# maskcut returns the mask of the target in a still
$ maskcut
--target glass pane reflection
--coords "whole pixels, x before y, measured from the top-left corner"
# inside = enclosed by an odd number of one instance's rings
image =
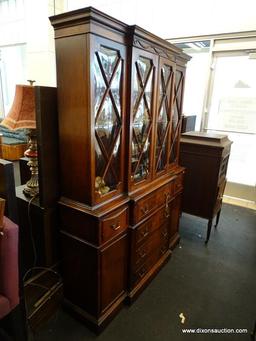
[[[95,123],[95,130],[96,130],[99,137],[107,150],[110,148],[113,141],[113,139],[119,127],[119,123],[117,117],[117,116],[113,107],[113,104],[108,94],[105,99],[103,104],[102,109]]]
[[[182,113],[181,112],[181,107],[182,95],[183,81],[182,79],[183,75],[181,71],[177,70],[175,76],[175,97],[173,105],[172,122],[171,141],[171,145],[170,147],[171,149],[169,162],[171,163],[176,162],[177,159],[178,145],[177,137],[178,133],[177,129],[179,128],[179,121],[180,123]]]
[[[116,65],[118,59],[118,55],[116,50],[112,50],[108,48],[101,46],[100,51],[98,52],[104,71],[104,73],[109,81],[113,73],[115,65]]]
[[[161,69],[161,80],[160,84],[159,103],[160,108],[158,112],[157,131],[156,156],[155,154],[157,172],[164,169],[167,163],[167,146],[168,140],[169,139],[165,138],[167,133],[166,131],[168,127],[169,117],[170,98],[171,98],[170,94],[171,90],[170,83],[170,77],[172,70],[169,65],[163,65]]]
[[[151,117],[152,88],[153,82],[153,75],[152,60],[143,57],[139,57],[135,65],[136,65],[133,85],[133,95],[132,100],[134,117],[133,122],[132,154],[132,172],[134,181],[140,181],[148,176],[150,163],[150,151],[151,135],[150,130],[152,122]]]
[[[120,180],[120,149],[120,138],[122,121],[121,112],[121,93],[122,71],[122,61],[118,51],[101,46],[99,50],[95,53],[93,69],[94,78],[94,104],[95,126],[95,161],[96,165],[95,184],[95,190],[101,194],[105,194],[114,189],[115,189]]]
[[[97,59],[96,54],[95,56],[93,66],[94,87],[94,113],[96,117],[96,115],[98,111],[104,94],[106,90],[106,85],[103,78]]]

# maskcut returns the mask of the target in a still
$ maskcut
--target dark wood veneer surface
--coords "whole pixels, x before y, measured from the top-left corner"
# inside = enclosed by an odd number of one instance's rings
[[[171,251],[179,240],[178,227],[184,168],[180,167],[178,162],[185,70],[186,63],[190,58],[179,49],[140,27],[127,25],[91,7],[58,15],[50,18],[55,30],[58,95],[61,195],[59,200],[60,226],[62,242],[64,293],[68,307],[87,322],[95,329],[99,330],[111,320],[127,297],[133,301],[170,257]],[[166,150],[159,146],[160,153],[166,153],[165,164],[159,172],[156,168],[156,160],[158,153],[155,147],[157,139],[157,124],[161,109],[157,104],[166,101],[167,126],[163,125]],[[171,68],[170,81],[165,93],[160,91],[160,81],[164,90],[163,67]],[[138,124],[140,107],[143,100],[147,118]],[[100,193],[99,180],[105,179],[106,193]],[[119,67],[120,62],[120,76],[116,73]],[[104,107],[106,98],[109,104]],[[143,77],[144,65],[146,71]],[[148,148],[148,154],[143,151]],[[116,149],[117,137],[119,142]]]
[[[217,214],[217,224],[220,217],[222,197],[224,193],[226,180],[226,175],[231,144],[227,136],[218,134],[201,132],[187,132],[181,136],[180,155],[180,161],[182,166],[186,167],[185,186],[182,204],[182,210],[187,213],[208,219],[208,229],[206,241],[207,243],[210,236],[212,221]],[[224,167],[221,174],[222,165]]]

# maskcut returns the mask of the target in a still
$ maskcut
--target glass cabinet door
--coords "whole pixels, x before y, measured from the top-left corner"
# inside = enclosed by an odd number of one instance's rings
[[[181,67],[177,66],[176,68],[175,75],[174,89],[173,104],[173,108],[171,124],[171,133],[170,144],[169,159],[169,163],[171,166],[178,163],[178,159],[179,152],[178,148],[179,144],[178,143],[179,132],[181,128],[182,115],[182,111],[183,93],[184,83],[185,69]]]
[[[168,156],[170,141],[171,114],[172,102],[173,85],[174,77],[174,68],[173,64],[167,60],[160,59],[159,73],[158,94],[158,98],[156,118],[156,127],[155,158],[155,172],[159,174],[163,173],[167,169],[168,163]]]
[[[93,57],[93,100],[94,122],[95,144],[95,192],[101,196],[106,194],[118,188],[122,180],[122,160],[121,156],[122,146],[123,114],[123,109],[122,96],[124,77],[124,61],[121,48],[118,50],[113,42],[113,47],[106,46],[102,44],[98,45]]]
[[[137,183],[150,177],[151,160],[152,134],[153,108],[153,95],[155,66],[154,56],[151,58],[150,54],[144,54],[134,53],[134,60],[133,73],[131,97],[131,108],[132,122],[131,126],[132,130],[131,143],[131,178],[134,183]]]

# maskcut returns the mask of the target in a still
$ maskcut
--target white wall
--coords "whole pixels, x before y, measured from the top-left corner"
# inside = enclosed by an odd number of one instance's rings
[[[19,16],[15,20],[6,18],[0,15],[0,46],[24,43],[26,47],[26,57],[23,83],[28,79],[35,79],[37,85],[56,86],[56,81],[54,39],[54,34],[48,18],[49,16],[70,10],[88,6],[92,6],[115,17],[128,24],[137,24],[150,31],[164,38],[172,38],[176,37],[237,31],[256,30],[256,0],[233,1],[229,0],[186,0],[180,1],[160,0],[56,0],[18,0],[22,5]]]
[[[23,79],[17,78],[16,82],[21,82],[26,83],[26,79],[32,79],[36,81],[36,85],[56,86],[56,82],[54,36],[53,28],[51,26],[48,17],[57,13],[65,11],[65,0],[61,0],[55,1],[55,7],[54,4],[54,0],[20,0],[17,2],[19,5],[19,14],[13,13],[8,18],[8,11],[5,16],[0,16],[0,29],[1,33],[0,38],[0,48],[3,47],[13,45],[24,44],[25,48],[25,56],[24,61],[25,67]],[[13,65],[14,70],[17,65]]]
[[[129,24],[136,24],[164,38],[169,38],[210,34],[234,32],[252,30],[256,29],[256,0],[245,0],[241,1],[235,0],[181,0],[177,1],[173,0],[81,0],[66,0],[69,10],[88,6],[92,6],[117,18]]]
[[[27,78],[36,80],[36,85],[52,86],[56,86],[56,76],[55,55],[54,36],[54,32],[49,20],[49,16],[62,12],[66,9],[64,0],[55,0],[55,7],[54,4],[54,0],[24,0],[25,10],[26,37],[27,47]]]

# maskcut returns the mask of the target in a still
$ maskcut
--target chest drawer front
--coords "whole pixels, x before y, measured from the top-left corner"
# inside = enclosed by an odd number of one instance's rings
[[[221,184],[218,187],[216,200],[214,210],[214,212],[220,211],[219,210],[222,204],[223,195],[225,190],[226,182],[226,180],[223,180]]]
[[[156,195],[155,193],[154,193],[142,199],[137,202],[135,206],[135,223],[137,223],[144,218],[151,212],[154,210],[157,204]]]
[[[137,245],[145,241],[149,236],[152,232],[154,228],[153,220],[151,218],[150,220],[144,223],[138,227],[135,231],[135,245]]]
[[[125,206],[125,207],[110,214],[103,218],[101,222],[101,236],[102,242],[105,242],[111,239],[128,228],[128,206]]]
[[[157,200],[158,206],[161,206],[170,200],[174,193],[174,181],[171,181],[171,182],[164,186],[160,189],[158,190],[157,195]]]
[[[184,174],[182,173],[183,174],[179,174],[174,181],[174,192],[176,193],[180,191],[181,189],[182,191],[183,185],[183,180]]]
[[[134,263],[133,261],[132,267],[135,271],[140,265],[146,262],[152,250],[156,248],[159,242],[160,241],[156,238],[149,238],[149,239],[146,243],[141,245],[135,252]]]
[[[136,224],[158,207],[161,206],[167,202],[170,201],[175,191],[176,179],[175,181],[173,180],[156,191],[148,196],[140,200],[135,204],[134,223]],[[180,178],[177,183],[181,184],[179,188],[179,189],[182,188],[182,184],[183,178]]]
[[[135,285],[142,280],[145,276],[159,259],[159,250],[155,250],[146,260],[139,268],[132,273],[132,284]]]
[[[169,207],[163,207],[156,212],[151,218],[144,223],[142,224],[134,231],[135,235],[135,246],[145,242],[153,232],[159,228],[162,225],[167,222],[170,215],[170,202],[168,206]]]
[[[168,222],[167,222],[160,228],[160,232],[161,240],[164,241],[168,241],[169,235]]]
[[[144,263],[138,266],[135,270],[136,271],[132,271],[132,277],[131,275],[132,280],[132,284],[133,286],[140,282],[147,274],[158,261],[168,250],[168,241],[164,240],[162,240],[161,244],[159,244],[157,248],[154,249],[151,253],[146,259]]]
[[[136,248],[134,258],[133,267],[134,269],[138,268],[139,265],[147,261],[147,259],[153,251],[157,249],[161,249],[163,245],[167,245],[168,247],[168,238],[169,238],[167,225],[166,224],[161,227],[161,228],[157,230],[147,239],[145,243]]]
[[[225,179],[227,171],[228,163],[229,159],[229,155],[227,155],[227,156],[223,158],[220,165],[219,176],[219,181],[222,181],[222,179]]]

